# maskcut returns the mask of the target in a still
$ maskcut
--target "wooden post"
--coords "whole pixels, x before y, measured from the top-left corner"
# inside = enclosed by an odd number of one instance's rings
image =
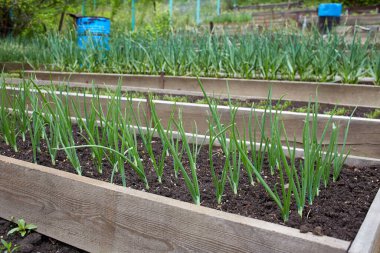
[[[62,30],[63,24],[65,13],[66,8],[62,11],[59,23],[58,32],[61,32]]]

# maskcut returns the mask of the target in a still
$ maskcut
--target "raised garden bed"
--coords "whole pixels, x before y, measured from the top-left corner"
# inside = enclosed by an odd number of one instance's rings
[[[380,164],[380,136],[378,133],[378,128],[380,120],[373,119],[353,118],[350,124],[350,133],[347,138],[347,145],[350,150],[350,155],[347,161],[352,165],[365,164]],[[182,114],[185,131],[191,133],[194,129],[194,122],[196,122],[198,134],[201,135],[207,133],[208,129],[207,117],[210,114],[208,105],[204,104],[196,104],[165,101],[154,101],[157,113],[162,120],[163,124],[166,125],[174,107],[178,110],[181,110]],[[306,115],[305,113],[284,112],[280,115],[286,127],[285,128],[288,133],[294,133],[296,138],[297,143],[302,143],[302,132],[299,131],[303,126]],[[83,94],[75,93],[68,93],[67,96],[70,104],[78,105],[83,116],[85,107],[90,108],[91,102],[90,96],[85,97]],[[245,132],[248,137],[248,131],[247,120],[251,112],[251,108],[239,108],[236,115],[236,124],[240,132]],[[145,111],[145,115],[150,115],[149,108],[146,99],[132,99],[135,110]],[[227,106],[218,106],[218,112],[222,117],[222,121],[226,123],[230,121],[230,108]],[[341,116],[334,116],[333,121],[343,130],[349,121],[349,117]],[[328,115],[319,115],[318,121],[319,135],[320,135],[324,126],[331,116]],[[108,110],[109,96],[99,96],[99,101],[105,113]],[[121,98],[121,110],[128,108],[128,104],[129,98]],[[9,96],[18,94],[18,90],[12,87],[9,91]],[[264,114],[264,110],[257,109],[256,112],[260,118]],[[341,132],[339,141],[343,141],[343,132]],[[70,105],[71,114],[74,115],[74,109]],[[260,133],[257,128],[256,133],[259,137]],[[267,131],[269,131],[270,126],[266,125]],[[302,152],[297,155],[302,155]]]
[[[325,236],[315,236],[310,233],[304,234],[295,229],[267,222],[223,212],[123,187],[22,161],[0,156],[0,217],[21,216],[38,225],[38,231],[42,233],[82,249],[92,252],[155,252],[159,251],[238,252],[379,252],[379,219],[377,214],[380,203],[380,194],[377,195],[364,223],[350,250],[350,242]],[[374,194],[365,193],[366,199],[356,205],[362,218]],[[350,181],[336,185],[337,196],[324,201],[328,204],[345,196],[341,191],[345,184],[349,190]],[[161,185],[153,188],[152,192],[170,196]],[[276,212],[267,205],[263,205],[269,208],[267,219],[276,220]],[[355,175],[361,177],[363,170],[358,170]],[[175,195],[179,198],[181,193],[176,189]],[[345,218],[346,224],[353,222],[349,218]],[[261,195],[260,200],[265,203],[265,197]],[[320,214],[317,211],[316,216],[317,221]],[[351,203],[356,202],[355,196]],[[350,204],[346,211],[352,208]],[[328,226],[321,228],[329,230]],[[92,174],[91,169],[87,173]]]
[[[228,93],[232,96],[246,97],[259,99],[263,99],[267,98],[269,88],[272,88],[272,98],[303,102],[308,102],[311,97],[315,97],[317,90],[318,94],[318,101],[322,103],[337,104],[347,106],[359,106],[375,108],[380,108],[380,102],[378,98],[380,95],[380,88],[372,85],[354,85],[331,83],[303,82],[299,81],[278,81],[231,79],[201,78],[200,79],[207,93],[227,97]],[[31,71],[24,73],[30,76],[35,76],[37,80],[55,81],[84,83],[100,85],[119,85],[131,87],[181,91],[184,95],[189,92],[201,94],[197,78],[189,77],[154,76],[140,75],[111,74],[91,73],[82,73]]]
[[[379,222],[376,214],[379,196],[375,198],[379,185],[379,168],[377,159],[350,157],[346,162],[358,161],[362,166],[344,167],[338,181],[329,183],[328,189],[321,187],[319,195],[311,205],[306,205],[302,219],[298,216],[296,207],[292,204],[289,221],[284,224],[293,228],[254,219],[261,219],[283,225],[282,214],[269,197],[261,183],[250,184],[243,169],[237,196],[227,189],[219,206],[216,202],[213,193],[208,159],[207,146],[203,147],[198,155],[196,171],[198,175],[203,207],[190,204],[144,192],[145,191],[189,202],[192,200],[184,184],[184,172],[175,177],[172,170],[174,163],[170,156],[166,156],[162,183],[158,182],[150,158],[144,150],[140,137],[134,146],[141,155],[141,160],[144,164],[149,190],[128,164],[125,168],[126,183],[121,173],[116,173],[108,160],[103,161],[103,173],[97,173],[90,149],[86,148],[77,151],[82,167],[81,174],[95,179],[80,177],[63,171],[78,172],[60,149],[53,165],[45,142],[41,143],[36,162],[59,170],[24,162],[34,160],[30,138],[23,141],[18,138],[18,152],[4,142],[0,142],[1,154],[8,156],[0,156],[0,217],[8,218],[12,216],[22,217],[38,226],[40,232],[82,249],[93,252],[155,252],[159,251],[266,252],[347,252],[353,239],[353,249],[358,248],[363,252],[377,252]],[[145,111],[147,116],[160,119],[165,126],[174,106],[182,108],[183,123],[189,132],[194,118],[198,126],[198,133],[207,133],[204,121],[210,113],[206,105],[176,104],[163,101],[154,101],[154,110],[142,99],[117,98],[119,108],[123,111],[128,108],[128,100],[133,111]],[[96,99],[106,114],[114,108],[105,95],[92,98],[89,94],[86,99],[80,94],[56,93],[64,102],[50,104],[53,109],[62,103],[73,116],[82,117],[84,112],[99,107],[89,107]],[[244,121],[247,117],[247,108],[238,108],[235,127],[242,133]],[[272,188],[275,184],[279,175],[270,173],[265,161],[262,176]],[[212,151],[217,172],[223,167],[223,154],[220,148],[214,147]],[[72,133],[75,145],[86,144],[83,133],[75,125]],[[13,88],[2,93],[3,105],[5,97],[11,101],[21,92]],[[230,107],[216,107],[226,125],[229,120]],[[156,157],[162,157],[161,143],[159,139],[153,139],[153,149]],[[347,125],[347,117],[334,118],[335,124]],[[110,181],[143,191],[138,191],[106,183]],[[49,102],[54,93],[39,93]],[[189,160],[184,156],[181,162],[188,169]],[[194,141],[194,136],[188,135],[180,140]],[[362,227],[360,227],[374,198],[372,206]],[[308,233],[303,234],[298,231],[327,235],[322,237]],[[317,123],[323,125],[323,116],[319,116]],[[69,105],[77,105],[76,115]],[[297,150],[297,156],[302,155],[302,150]],[[230,213],[213,210],[206,207],[222,210]],[[287,124],[287,115],[282,120]],[[8,157],[15,157],[24,161],[16,160]],[[31,102],[26,100],[29,108]]]
[[[136,98],[145,98],[150,94],[152,94],[156,100],[162,100],[176,102],[183,102],[201,104],[205,104],[207,103],[202,92],[198,92],[153,88],[125,86],[102,84],[94,84],[71,82],[55,81],[37,80],[33,80],[34,83],[40,86],[53,86],[59,89],[67,90],[67,88],[73,92],[78,92],[82,93],[91,91],[95,87],[100,90],[100,93],[105,95],[120,88],[127,95]],[[319,114],[333,114],[339,116],[350,116],[353,112],[353,117],[380,119],[380,109],[377,108],[335,105],[326,103],[319,103]],[[217,100],[219,105],[228,105],[230,100],[235,105],[242,107],[253,107],[257,109],[263,109],[267,104],[267,98],[263,99],[256,99],[248,96],[224,95],[218,95],[209,93],[207,94]],[[292,112],[304,112],[307,110],[308,102],[302,102],[287,100],[276,100],[272,99],[272,105],[279,109]],[[26,81],[25,79],[12,78],[8,78],[3,81],[10,85],[19,85]]]

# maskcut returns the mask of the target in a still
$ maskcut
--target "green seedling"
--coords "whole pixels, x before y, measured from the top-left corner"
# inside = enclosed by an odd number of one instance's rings
[[[11,235],[17,233],[17,232],[20,233],[20,234],[23,238],[25,235],[33,230],[37,229],[37,226],[33,224],[27,224],[24,219],[19,219],[16,224],[17,224],[17,227],[14,228],[9,231],[7,235]]]
[[[3,239],[1,239],[0,251],[3,253],[12,253],[16,252],[19,248],[19,246],[15,246],[11,243],[13,242],[8,242]]]

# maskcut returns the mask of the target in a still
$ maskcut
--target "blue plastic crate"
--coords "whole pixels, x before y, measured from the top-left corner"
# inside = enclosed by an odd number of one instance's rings
[[[325,4],[320,4],[318,8],[318,16],[327,17],[340,17],[342,12],[342,4],[340,3],[323,3]]]

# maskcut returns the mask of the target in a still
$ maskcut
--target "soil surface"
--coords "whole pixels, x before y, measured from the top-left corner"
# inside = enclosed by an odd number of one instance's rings
[[[365,118],[369,118],[380,119],[380,108],[377,109],[366,107],[340,106],[324,103],[318,103],[318,114],[333,114],[337,116],[349,116]],[[124,96],[128,94],[138,98],[145,98],[151,93],[156,100],[163,100],[175,102],[184,102],[202,104],[206,104],[207,102],[203,96],[193,95],[175,95],[150,92],[142,92],[129,91],[124,93]],[[308,102],[286,101],[272,100],[272,105],[274,109],[286,111],[305,113],[307,112]],[[232,105],[243,107],[262,109],[265,109],[265,105],[268,103],[266,99],[255,99],[231,98]],[[228,106],[229,102],[228,99],[215,96],[215,101],[220,105]],[[72,90],[82,92],[89,89],[77,88],[72,88]]]
[[[337,106],[329,104],[323,103],[318,103],[318,114],[332,114],[342,116],[350,116],[353,112],[353,117],[372,118],[380,118],[380,113],[375,117],[374,113],[377,109],[366,107],[357,107],[357,108],[350,106]],[[308,102],[284,101],[272,100],[272,106],[276,109],[282,109],[283,111],[300,112],[306,112],[308,106]],[[191,96],[167,95],[155,94],[155,98],[162,100],[183,101],[183,102],[198,103],[204,104],[206,103],[203,96]],[[240,107],[246,107],[251,108],[253,105],[253,108],[263,109],[268,100],[256,99],[231,99],[233,105],[236,105]],[[228,105],[228,99],[216,99],[218,104],[224,105]]]
[[[335,182],[331,181],[326,189],[322,186],[319,194],[312,205],[306,207],[301,218],[297,213],[295,204],[293,205],[289,221],[284,224],[279,209],[260,184],[251,185],[248,180],[247,174],[243,168],[241,172],[238,194],[234,195],[227,180],[222,204],[217,206],[209,163],[208,146],[203,146],[197,159],[197,170],[201,194],[201,205],[228,212],[297,228],[304,232],[311,232],[322,235],[326,235],[345,240],[353,240],[359,229],[374,198],[380,186],[380,167],[366,167],[362,168],[350,167],[344,167],[339,180]],[[140,141],[138,148],[144,164],[150,188],[148,192],[188,202],[193,202],[180,173],[176,179],[173,167],[173,162],[170,156],[166,156],[163,180],[162,184],[158,183],[157,177],[147,154]],[[103,174],[98,172],[91,157],[90,149],[83,148],[77,150],[84,176],[110,182],[112,167],[107,161],[103,161]],[[41,152],[38,157],[38,164],[74,173],[75,171],[67,159],[63,151],[59,151],[55,167],[51,165],[51,161],[45,143],[42,143]],[[0,154],[31,162],[32,158],[31,142],[27,139],[24,143],[19,137],[18,144],[19,152],[16,153],[0,139]],[[126,169],[127,187],[146,191],[143,183],[129,165],[125,165]],[[214,148],[213,153],[215,169],[220,172],[224,164],[224,158],[219,148]],[[269,185],[273,186],[278,180],[278,176],[271,176],[267,162],[266,161],[263,173]],[[159,140],[155,139],[153,146],[156,155],[156,159],[160,159],[162,147]],[[86,144],[77,129],[76,144]],[[117,173],[113,183],[121,185],[121,177]],[[184,154],[183,163],[187,169],[189,164],[186,156]]]
[[[63,243],[54,239],[47,237],[36,232],[28,232],[23,238],[19,233],[15,233],[8,236],[7,233],[13,228],[17,226],[17,225],[9,221],[0,218],[0,238],[5,240],[7,243],[12,242],[12,248],[17,247],[19,248],[14,253],[84,253],[85,251],[77,249],[69,245]],[[0,244],[1,249],[2,244]]]

